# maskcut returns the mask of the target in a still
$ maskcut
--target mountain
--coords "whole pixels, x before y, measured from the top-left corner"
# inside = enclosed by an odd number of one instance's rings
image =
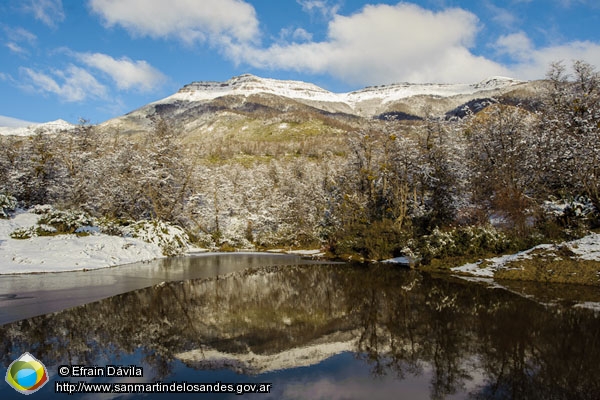
[[[270,94],[284,98],[292,99],[313,107],[330,110],[336,108],[341,112],[346,112],[363,116],[371,116],[379,110],[399,101],[417,96],[443,97],[471,96],[477,93],[488,92],[496,92],[525,82],[502,77],[494,77],[476,84],[418,84],[402,83],[370,87],[347,93],[333,93],[312,84],[298,81],[286,81],[262,78],[247,74],[235,77],[225,82],[195,82],[185,86],[175,94],[153,104],[164,104],[179,101],[194,102],[212,100],[220,97],[240,95],[247,96],[254,94]]]
[[[296,81],[269,79],[246,74],[221,82],[194,82],[186,85],[173,95],[149,104],[121,117],[105,122],[100,126],[126,132],[144,131],[152,127],[152,121],[159,117],[167,120],[187,132],[196,132],[208,129],[215,124],[215,118],[230,115],[270,118],[285,115],[297,120],[301,114],[342,120],[348,123],[357,119],[378,117],[390,115],[404,119],[419,119],[428,114],[440,117],[477,99],[510,98],[512,93],[519,93],[519,98],[533,96],[539,91],[539,82],[526,82],[503,77],[493,77],[474,84],[420,84],[400,83],[370,87],[347,93],[333,93],[310,83]]]
[[[23,121],[8,117],[0,117],[0,135],[27,136],[33,135],[38,133],[45,134],[52,134],[73,130],[76,126],[68,122],[61,119],[44,123],[34,123]]]

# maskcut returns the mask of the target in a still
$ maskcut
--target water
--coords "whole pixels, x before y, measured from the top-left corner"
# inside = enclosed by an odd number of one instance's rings
[[[304,260],[294,255],[258,253],[213,253],[184,257],[161,259],[150,262],[136,263],[118,267],[84,271],[57,273],[5,275],[0,275],[0,325],[14,321],[61,310],[88,303],[119,294],[147,287],[162,282],[218,276],[252,267],[316,262]]]
[[[600,359],[600,315],[567,302],[545,305],[502,289],[494,289],[448,277],[436,277],[388,266],[366,266],[311,264],[278,265],[271,259],[247,269],[234,269],[225,274],[162,283],[65,310],[0,326],[3,373],[10,363],[26,351],[43,361],[50,375],[50,381],[39,393],[53,394],[56,382],[123,383],[151,383],[224,384],[271,385],[269,394],[245,394],[242,398],[309,399],[596,399],[600,396],[600,381],[597,376]],[[58,377],[59,365],[133,365],[143,368],[143,377],[101,378]],[[178,394],[176,398],[239,398],[239,394],[193,394]],[[22,398],[20,394],[2,384],[3,398]],[[105,398],[122,398],[141,395],[105,394]],[[144,397],[169,398],[163,393]],[[210,256],[201,261],[210,264]]]

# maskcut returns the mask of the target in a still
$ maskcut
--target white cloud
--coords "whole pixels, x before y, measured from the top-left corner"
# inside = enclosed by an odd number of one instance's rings
[[[564,61],[568,64],[576,60],[583,60],[595,66],[600,66],[600,45],[589,41],[577,41],[566,43],[559,45],[540,48],[536,48],[530,38],[523,32],[518,32],[513,34],[502,36],[496,42],[495,47],[499,54],[507,55],[512,59],[513,63],[509,68],[512,76],[522,79],[539,79],[543,78],[551,63],[558,61]]]
[[[286,43],[291,40],[293,42],[304,42],[312,40],[312,34],[304,29],[302,28],[282,28],[279,34],[279,38],[281,43]]]
[[[496,23],[506,28],[510,28],[516,25],[518,21],[517,16],[507,9],[495,5],[491,1],[487,0],[484,4],[491,14],[493,15],[491,19]]]
[[[79,53],[76,56],[80,61],[89,66],[97,69],[109,75],[113,80],[119,89],[124,90],[136,89],[144,92],[151,91],[164,82],[165,76],[159,71],[143,60],[138,61],[134,61],[126,57],[116,59],[108,55],[99,53]]]
[[[128,30],[131,34],[156,38],[169,37],[176,37],[185,42],[190,44],[198,41],[202,42],[207,41],[211,44],[217,44],[222,41],[242,43],[256,40],[259,34],[257,17],[253,6],[241,0],[204,0],[200,2],[196,0],[91,0],[90,5],[92,10],[103,18],[108,27],[118,25]]]
[[[565,61],[568,66],[575,60],[582,60],[596,67],[600,67],[600,45],[589,41],[577,41],[561,45],[532,50],[528,56],[521,59],[518,63],[511,67],[513,76],[523,79],[538,79],[543,78],[551,63],[558,61]]]
[[[350,16],[335,15],[329,23],[327,40],[320,42],[295,43],[282,45],[277,43],[266,49],[230,45],[226,53],[238,63],[244,62],[258,68],[285,69],[329,74],[348,82],[359,84],[373,84],[397,81],[424,82],[472,82],[491,75],[506,74],[506,69],[490,60],[473,55],[469,49],[473,43],[479,27],[479,20],[474,14],[455,7],[437,12],[430,11],[409,3],[400,3],[394,6],[386,5],[367,5],[359,12]]]
[[[505,75],[523,79],[543,78],[550,62],[560,59],[584,59],[596,65],[598,45],[588,42],[575,42],[539,50],[523,31],[502,36],[492,45],[499,59],[510,58],[509,64],[475,54],[473,48],[482,24],[476,15],[463,9],[445,7],[446,2],[440,0],[440,11],[432,11],[411,3],[367,5],[356,13],[347,16],[338,14],[340,0],[296,0],[306,12],[326,18],[328,22],[327,37],[321,41],[315,41],[311,32],[299,27],[284,28],[269,46],[261,46],[259,39],[259,24],[254,7],[243,0],[204,0],[201,4],[196,0],[89,0],[90,9],[101,17],[107,26],[120,26],[134,35],[180,40],[188,44],[203,43],[215,47],[236,64],[246,64],[256,68],[279,70],[292,70],[304,73],[326,74],[353,85],[365,85],[404,81],[415,82],[474,82],[492,75]],[[127,58],[115,59],[104,54],[79,53],[78,60],[109,75],[119,89],[148,91],[160,83],[165,76],[144,61],[134,61]],[[491,0],[484,0],[484,5],[497,16],[492,20],[506,29],[512,29],[520,23],[519,17],[508,9],[497,7]],[[528,2],[532,0],[510,0],[510,4]],[[568,0],[569,3],[589,3],[585,0]]]
[[[302,28],[298,28],[296,29],[295,29],[292,35],[293,40],[298,41],[308,41],[312,40],[312,34],[311,34],[304,29]]]
[[[525,33],[521,31],[513,34],[501,36],[494,46],[499,54],[510,56],[513,60],[515,60],[522,62],[530,59],[533,54],[534,48],[534,44]]]
[[[64,21],[65,17],[62,2],[61,0],[28,0],[22,2],[22,9],[26,12],[31,14],[38,20],[50,27],[56,27],[60,22]]]
[[[326,18],[330,18],[337,14],[340,7],[338,4],[331,5],[328,0],[297,0],[297,3],[301,5],[303,10],[311,14],[317,13]]]
[[[10,51],[18,55],[23,56],[27,55],[30,53],[26,48],[26,46],[34,45],[37,40],[37,36],[34,34],[22,28],[16,28],[5,26],[3,28],[5,35],[8,40],[4,44]]]
[[[88,71],[79,67],[70,64],[64,71],[60,70],[55,70],[50,74],[23,67],[19,69],[24,78],[23,85],[27,88],[39,92],[56,94],[62,101],[71,102],[75,102],[82,101],[89,98],[106,98],[108,91],[106,87],[98,82]]]
[[[6,27],[4,29],[7,37],[12,41],[17,42],[23,42],[27,43],[31,45],[37,41],[37,36],[25,29],[20,27],[16,28]]]
[[[558,3],[562,6],[566,8],[569,8],[577,4],[584,4],[584,5],[589,3],[589,0],[557,0]]]
[[[21,55],[25,55],[28,54],[28,51],[24,49],[24,48],[13,42],[9,42],[5,43],[5,45],[8,49],[14,53]]]
[[[23,120],[6,116],[0,115],[0,127],[25,127],[34,124],[34,122],[28,121]]]

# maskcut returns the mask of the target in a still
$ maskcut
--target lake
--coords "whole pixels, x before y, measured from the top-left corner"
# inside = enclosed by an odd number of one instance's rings
[[[123,267],[78,273],[86,278],[80,286],[96,288],[88,298],[103,297],[89,303],[84,295],[53,306],[69,308],[0,325],[3,373],[12,362],[27,351],[46,365],[50,380],[35,396],[54,393],[55,388],[68,389],[67,383],[113,383],[111,390],[155,390],[163,393],[144,393],[144,397],[168,398],[167,390],[182,388],[196,393],[176,394],[180,398],[240,399],[240,395],[224,391],[262,390],[270,393],[246,393],[242,398],[309,399],[599,399],[600,313],[576,305],[571,301],[536,301],[502,288],[494,288],[448,276],[436,276],[388,265],[358,265],[318,263],[288,256],[260,256],[232,254],[163,260],[151,265]],[[78,281],[75,273],[61,279],[68,283],[27,291],[18,280],[4,286],[19,289],[7,294],[3,304],[17,298],[63,294],[67,298]],[[58,376],[62,365],[86,365],[91,373],[108,373],[107,365],[121,366],[124,374],[137,371],[143,376]],[[23,398],[2,380],[3,398]],[[128,398],[142,395],[113,393],[102,398]],[[51,281],[62,274],[37,275],[40,281]],[[210,388],[220,393],[198,393]],[[82,373],[69,369],[69,375]]]

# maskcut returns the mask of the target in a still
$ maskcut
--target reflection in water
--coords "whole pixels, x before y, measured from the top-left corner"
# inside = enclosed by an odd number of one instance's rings
[[[380,389],[387,384],[401,397],[397,382],[414,381],[426,376],[419,390],[434,399],[455,398],[492,399],[596,399],[600,391],[597,374],[600,357],[600,318],[590,310],[559,306],[547,307],[505,291],[450,279],[435,279],[414,271],[399,270],[385,266],[356,267],[344,265],[297,265],[253,268],[219,277],[166,283],[64,311],[0,326],[2,364],[6,367],[23,352],[29,351],[49,366],[64,364],[104,365],[108,362],[126,364],[131,360],[144,365],[144,380],[177,380],[190,375],[200,382],[201,371],[207,374],[227,369],[243,375],[237,381],[264,381],[265,376],[287,380],[288,385],[281,384],[276,398],[314,398],[334,360],[348,368],[366,364]],[[355,382],[335,388],[346,398],[362,398],[360,391],[345,393]],[[301,385],[294,374],[303,374]]]
[[[254,267],[281,265],[291,265],[317,263],[318,261],[305,260],[300,257],[293,255],[258,253],[208,253],[191,256],[160,259],[111,268],[106,268],[88,271],[79,271],[58,273],[5,275],[0,275],[0,325],[89,303],[120,294],[148,287],[158,283],[188,279],[209,278]]]

